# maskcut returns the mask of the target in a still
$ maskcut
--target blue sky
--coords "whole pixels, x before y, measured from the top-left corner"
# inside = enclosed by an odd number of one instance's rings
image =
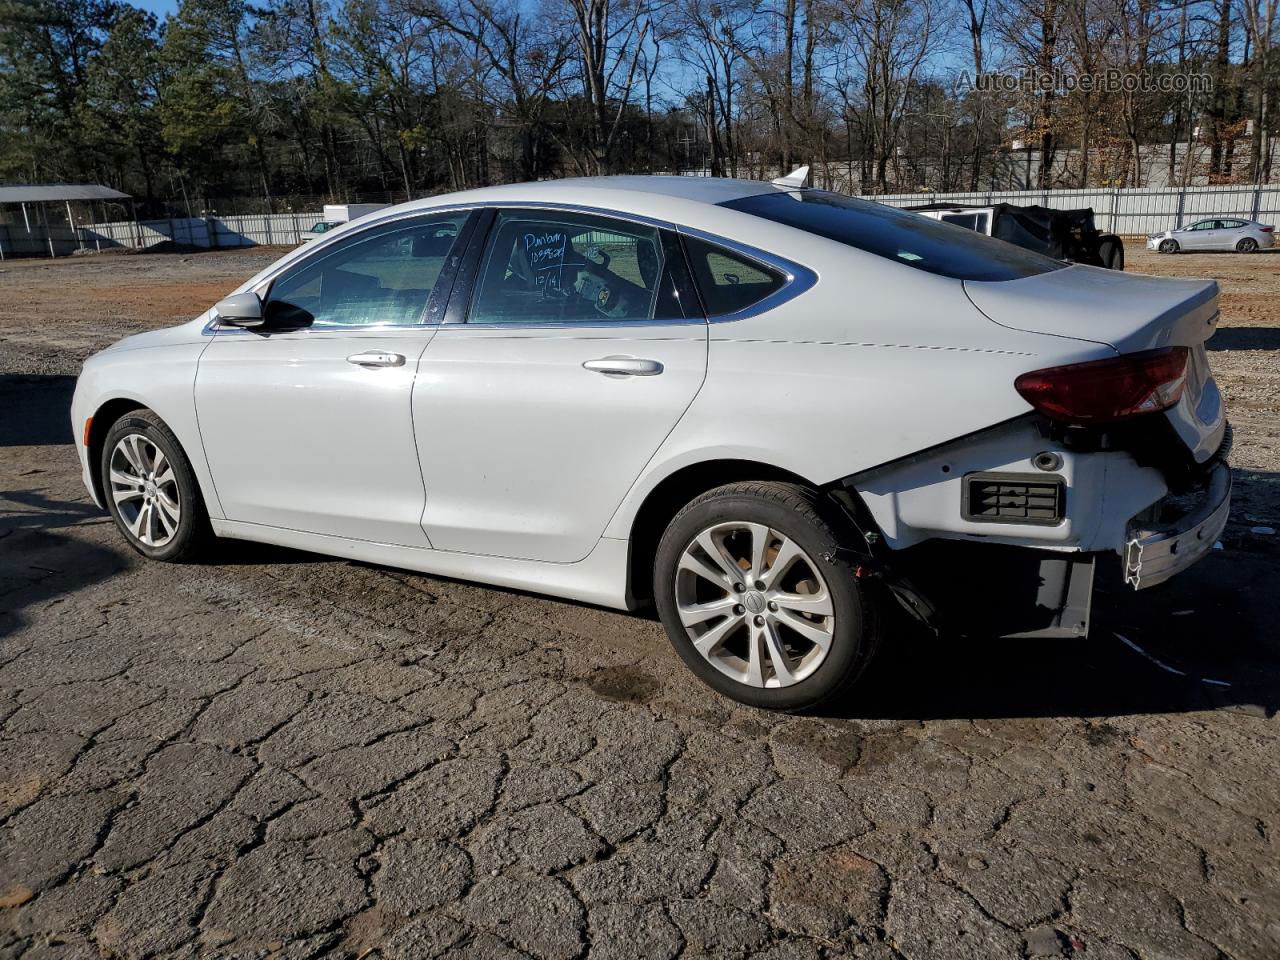
[[[175,13],[177,9],[177,0],[130,0],[131,5],[144,9],[156,15],[159,19],[163,20],[165,16]]]

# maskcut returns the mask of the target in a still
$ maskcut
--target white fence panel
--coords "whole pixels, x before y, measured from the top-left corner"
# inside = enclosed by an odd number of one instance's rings
[[[1098,230],[1132,236],[1158,232],[1211,216],[1239,217],[1280,224],[1280,185],[1214,187],[957,192],[944,194],[920,193],[865,197],[894,207],[910,207],[928,203],[1040,205],[1060,209],[1093,208]],[[169,241],[182,247],[233,248],[257,245],[297,245],[323,215],[319,213],[288,213],[283,214],[171,219],[137,222],[109,222],[79,226],[73,236],[68,228],[52,227],[52,238],[43,226],[28,231],[21,226],[0,224],[0,256],[42,256],[67,254],[79,248],[102,249],[117,246],[144,250]]]
[[[866,198],[898,207],[909,207],[927,203],[945,203],[984,205],[1003,202],[1019,205],[1040,205],[1058,209],[1093,208],[1098,230],[1126,235],[1139,235],[1158,232],[1210,216],[1230,216],[1271,222],[1280,218],[1280,186],[1234,186],[1192,187],[1184,190],[1167,188],[961,192],[942,194],[926,193],[872,196]]]

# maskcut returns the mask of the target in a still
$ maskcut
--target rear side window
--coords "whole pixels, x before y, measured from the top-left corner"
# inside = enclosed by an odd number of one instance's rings
[[[686,235],[683,239],[696,284],[709,317],[723,316],[744,310],[766,298],[785,284],[787,278],[778,271],[719,246]]]
[[[809,232],[922,271],[962,280],[995,281],[1018,279],[1062,268],[1066,264],[1034,252],[950,225],[910,212],[876,203],[817,190],[805,190],[755,195],[727,202],[724,206]]]

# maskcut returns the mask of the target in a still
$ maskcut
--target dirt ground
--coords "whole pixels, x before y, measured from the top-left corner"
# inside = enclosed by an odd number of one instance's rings
[[[788,717],[749,710],[717,697],[687,674],[652,619],[271,548],[229,543],[212,562],[189,567],[145,563],[129,550],[81,489],[66,406],[82,358],[123,335],[192,317],[282,251],[92,257],[0,263],[0,957],[437,957],[1025,958],[1271,960],[1280,955],[1280,537],[1261,531],[1280,526],[1280,255],[1153,255],[1128,247],[1130,271],[1219,278],[1224,316],[1210,357],[1235,425],[1236,507],[1219,551],[1163,588],[1102,596],[1088,641],[937,641],[895,636],[853,697],[816,716]]]

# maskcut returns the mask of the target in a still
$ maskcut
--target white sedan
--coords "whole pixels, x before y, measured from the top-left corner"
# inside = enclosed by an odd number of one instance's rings
[[[86,485],[137,551],[155,560],[189,560],[214,536],[247,539],[632,610],[654,601],[676,651],[701,678],[724,694],[758,706],[795,710],[834,696],[853,682],[897,616],[915,616],[936,629],[983,635],[1074,637],[1087,632],[1094,576],[1146,588],[1189,566],[1210,549],[1226,521],[1230,489],[1228,428],[1203,347],[1219,316],[1215,283],[1141,277],[1061,262],[886,206],[780,182],[623,177],[491,187],[387,208],[290,253],[191,323],[130,337],[87,360],[71,410]]]
[[[1168,254],[1186,251],[1233,251],[1241,253],[1254,253],[1261,249],[1270,249],[1274,244],[1274,226],[1238,218],[1209,218],[1178,228],[1147,236],[1147,248]]]

